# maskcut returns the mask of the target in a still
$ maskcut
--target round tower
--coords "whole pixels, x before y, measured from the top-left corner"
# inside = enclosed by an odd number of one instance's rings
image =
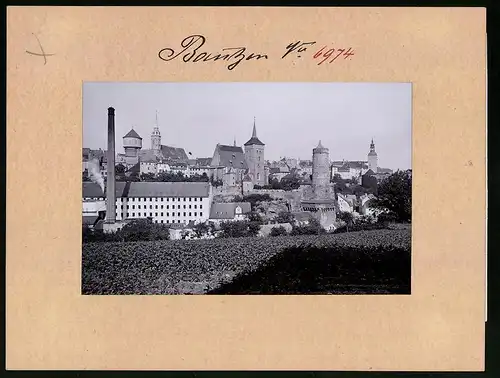
[[[335,199],[330,187],[329,150],[322,146],[320,141],[317,147],[313,149],[312,185],[312,196],[306,195],[301,201],[301,207],[302,211],[311,212],[325,230],[330,230],[334,229],[334,223],[336,219],[336,210]]]
[[[123,145],[125,152],[125,156],[126,164],[131,165],[138,163],[138,152],[142,147],[142,139],[136,131],[132,128],[123,138]]]
[[[151,149],[157,151],[161,150],[161,134],[159,129],[158,118],[158,112],[156,112],[156,122],[153,131],[151,135]]]
[[[329,189],[330,185],[329,152],[328,148],[323,147],[320,140],[317,147],[313,149],[313,156],[312,179],[312,188],[315,199],[327,199],[330,193]]]
[[[375,145],[373,139],[372,140],[370,146],[370,151],[368,154],[368,169],[372,170],[376,174],[378,170],[378,158],[377,154],[375,150]]]

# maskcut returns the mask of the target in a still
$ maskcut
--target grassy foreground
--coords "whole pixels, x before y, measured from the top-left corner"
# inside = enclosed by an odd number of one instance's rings
[[[240,238],[205,240],[83,243],[82,276],[82,294],[307,294],[410,294],[411,260],[411,230],[375,230],[340,234],[297,236],[286,236],[267,238]]]

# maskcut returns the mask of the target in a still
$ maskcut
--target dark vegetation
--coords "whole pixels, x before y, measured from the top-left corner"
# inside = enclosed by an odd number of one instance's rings
[[[264,189],[280,190],[291,191],[299,188],[303,181],[299,176],[295,175],[288,175],[279,180],[271,175],[269,179],[269,184],[261,186],[257,185],[253,188],[257,190]]]
[[[208,294],[233,294],[237,295],[248,294],[370,294],[410,294],[411,272],[411,256],[409,250],[392,246],[360,247],[345,246],[341,248],[335,246],[323,247],[313,246],[287,248],[273,257],[254,272],[247,272],[237,277],[232,281],[212,290]]]
[[[328,235],[279,236],[267,238],[246,238],[174,241],[160,240],[153,241],[98,243],[84,243],[82,262],[82,294],[163,294],[230,293],[247,294],[259,292],[263,294],[318,293],[409,293],[411,232],[407,230],[382,230]]]
[[[408,170],[406,171],[397,171],[383,180],[378,186],[378,191],[377,198],[373,202],[373,206],[387,212],[385,216],[400,222],[411,222],[412,206],[412,172]]]
[[[82,232],[82,239],[83,243],[98,242],[125,242],[144,241],[165,240],[169,240],[169,230],[167,225],[154,223],[148,219],[137,219],[127,224],[121,229],[114,233],[105,233],[101,230],[97,229],[91,229],[84,225]]]

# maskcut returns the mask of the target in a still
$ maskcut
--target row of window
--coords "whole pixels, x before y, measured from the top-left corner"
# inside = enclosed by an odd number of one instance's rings
[[[146,198],[142,197],[140,198],[129,198],[128,200],[132,202],[146,202],[146,200],[149,200],[157,202],[165,202],[163,201],[170,202],[168,201],[175,202],[177,199],[177,202],[183,202],[200,201],[200,202],[204,199],[201,197],[182,197],[182,201],[180,197],[156,197]]]
[[[135,205],[125,205],[128,210],[130,207],[131,206],[132,209],[135,209]],[[123,203],[122,205],[116,205],[116,208],[119,208],[119,206],[122,210],[124,207]],[[199,208],[201,211],[203,208],[203,207],[200,203]],[[167,210],[168,209],[170,208],[170,205],[165,205]],[[190,209],[192,208],[192,205],[187,205],[189,210]],[[196,209],[198,208],[198,205],[193,205],[195,210]],[[137,205],[137,209],[141,209],[141,205]],[[181,209],[181,205],[177,205],[177,209]],[[150,204],[149,209],[153,209],[153,205],[151,205]],[[159,205],[155,205],[155,209],[159,209],[158,208]],[[164,205],[160,205],[161,210],[162,209],[164,208]],[[144,209],[147,209],[147,205],[144,205]],[[172,205],[172,209],[175,209],[175,205]],[[183,209],[186,209],[186,205],[183,205]]]
[[[167,223],[178,224],[185,223],[183,224],[188,224],[188,221],[184,221],[180,222],[182,221],[177,222],[172,220],[173,221],[167,220],[153,220],[153,223]]]
[[[163,201],[170,202],[181,202],[181,198],[179,197],[156,197],[146,198],[142,197],[138,198],[132,197],[134,198],[128,198],[129,203],[130,202],[145,202],[148,200],[156,202],[165,202]],[[195,202],[199,201],[202,202],[203,198],[204,197],[182,197],[182,202],[190,202],[194,201]],[[85,197],[84,200],[104,200],[104,198],[102,197]],[[122,200],[122,198],[117,198],[117,200]],[[124,201],[127,198],[123,198]]]
[[[131,212],[133,213],[129,213],[128,215],[132,217],[136,217],[136,213],[138,218],[139,217],[143,216],[144,217],[153,217],[153,213],[154,215],[156,217],[161,216],[159,217],[164,217],[164,216],[168,217],[172,216],[173,217],[181,217],[181,213],[182,215],[184,217],[189,216],[187,217],[192,217],[203,216],[202,212],[176,212],[178,213],[172,212],[173,213],[168,212],[164,213],[162,212],[160,213],[156,212],[154,213],[150,212],[148,216],[148,212],[142,212],[144,213],[138,212],[139,213]],[[121,215],[117,212],[116,217],[120,216]],[[124,218],[125,216],[126,218],[127,214],[123,214]]]

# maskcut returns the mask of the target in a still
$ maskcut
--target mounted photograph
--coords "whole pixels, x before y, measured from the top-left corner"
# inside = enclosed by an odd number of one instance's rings
[[[262,295],[410,295],[412,268],[412,83],[237,82],[205,83],[170,82],[158,83],[83,82],[82,204],[82,274],[81,291],[83,295],[159,295],[163,294]]]

